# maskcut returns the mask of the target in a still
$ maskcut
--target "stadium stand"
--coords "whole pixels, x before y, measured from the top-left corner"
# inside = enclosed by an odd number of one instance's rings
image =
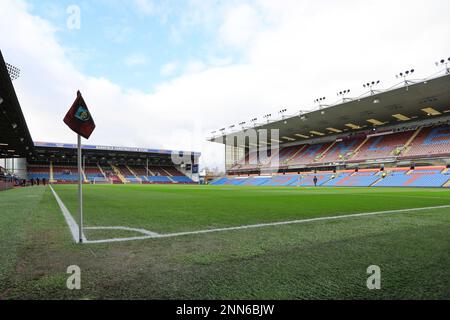
[[[322,144],[318,144],[306,146],[301,146],[297,147],[298,151],[288,162],[289,165],[304,165],[312,163],[315,160],[322,156],[324,152],[330,148],[334,143],[324,143]]]
[[[419,157],[427,156],[450,155],[450,125],[446,125],[442,126],[432,127],[423,128],[411,144],[404,154],[405,157],[410,157],[421,156]]]
[[[53,166],[53,180],[54,182],[63,183],[69,183],[78,181],[78,168],[75,166]]]
[[[144,166],[129,166],[125,165],[115,166],[109,165],[95,166],[91,165],[85,167],[83,171],[83,175],[85,182],[97,184],[102,183],[110,183],[114,184],[129,183],[135,184],[146,183],[154,183],[167,184],[171,183],[178,184],[189,184],[196,183],[191,179],[172,166],[166,166],[162,167],[156,166],[149,167],[149,172]],[[56,165],[52,166],[53,172],[51,176],[51,165],[28,165],[28,179],[38,179],[42,180],[44,178],[55,183],[76,183],[78,180],[78,171],[77,166],[68,166]]]
[[[364,142],[365,138],[356,138],[348,140],[336,142],[326,153],[324,157],[318,160],[322,163],[330,163],[342,161],[347,160],[353,156],[353,152]]]
[[[172,176],[172,180],[176,183],[185,184],[190,184],[194,183],[193,180],[186,176]]]
[[[87,181],[97,184],[98,183],[107,183],[108,181],[106,178],[97,166],[89,166],[91,167],[87,167],[84,169],[84,173]]]
[[[142,180],[136,176],[134,174],[127,166],[123,165],[115,167],[117,168],[117,169],[125,180],[125,182],[130,183],[141,183]]]
[[[397,171],[390,174],[385,177],[385,178],[375,185],[377,187],[441,187],[445,185],[450,180],[450,176],[448,172],[445,172],[445,168],[421,168],[421,169],[406,171]]]
[[[245,186],[259,186],[263,185],[267,183],[271,180],[272,177],[262,176],[254,176],[247,179],[246,180],[242,185]]]
[[[279,150],[275,150],[274,153],[279,155],[279,163],[272,164],[273,168],[276,164],[280,167],[292,167],[305,165],[312,166],[320,164],[337,163],[357,163],[369,160],[373,160],[390,158],[392,159],[432,157],[435,156],[450,156],[450,125],[441,125],[441,126],[421,128],[417,130],[406,130],[398,132],[387,131],[365,136],[349,137],[331,142],[286,147]],[[232,171],[242,172],[246,170],[258,170],[259,167],[265,167],[256,165],[257,161],[256,154],[252,152],[243,159],[236,165],[231,168]]]
[[[324,186],[341,187],[368,187],[373,185],[377,181],[382,178],[378,175],[379,171],[369,171],[367,172],[361,172],[351,173],[347,172],[341,173],[338,177],[327,182]]]
[[[371,136],[364,144],[356,153],[351,159],[352,163],[354,161],[356,162],[366,160],[385,158],[394,156],[399,155],[395,152],[399,152],[405,145],[412,136],[415,131],[408,131],[404,132],[396,133],[391,133],[383,135]]]
[[[301,146],[299,148],[299,146],[283,148],[279,153],[279,163],[282,165],[286,165],[289,161],[292,158],[298,153],[302,151],[308,145],[303,145]]]
[[[313,180],[315,176],[318,178],[317,186],[332,187],[370,187],[374,186],[379,187],[443,187],[450,183],[450,171],[442,167],[423,167],[416,170],[411,170],[407,168],[394,168],[383,171],[372,169],[363,170],[356,172],[353,170],[345,170],[334,173],[328,172],[276,175],[270,176],[247,176],[235,177],[231,176],[218,179],[210,184],[215,185],[255,186],[314,186]],[[383,173],[387,174],[384,177]]]
[[[313,173],[309,174],[300,176],[301,178],[298,183],[297,185],[300,186],[314,186],[314,177],[317,177],[317,186],[321,186],[323,185],[331,179],[335,175],[332,173]]]
[[[285,175],[275,176],[269,181],[265,183],[265,186],[288,186],[298,180],[298,175],[294,175],[290,174],[291,175]]]
[[[258,153],[256,152],[248,152],[243,158],[237,162],[234,166],[235,169],[247,169],[256,168],[258,163]]]
[[[28,174],[28,179],[41,179],[41,180],[45,178],[48,181],[50,181],[50,167],[46,165],[29,165],[27,170]]]

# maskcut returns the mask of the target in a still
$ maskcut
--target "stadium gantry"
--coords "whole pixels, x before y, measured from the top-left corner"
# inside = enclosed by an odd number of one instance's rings
[[[450,187],[450,76],[447,71],[444,76],[436,76],[417,81],[405,81],[385,91],[375,91],[370,85],[370,91],[359,97],[342,99],[336,105],[320,107],[310,112],[303,112],[291,117],[283,116],[281,120],[271,122],[228,133],[223,130],[221,135],[212,137],[210,141],[225,144],[227,176],[216,180],[211,184],[218,185],[266,186],[311,186],[408,187]]]

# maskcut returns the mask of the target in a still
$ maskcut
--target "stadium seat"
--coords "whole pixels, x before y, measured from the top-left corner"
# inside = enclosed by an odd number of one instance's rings
[[[317,144],[302,148],[302,150],[291,159],[288,164],[291,165],[304,165],[312,163],[312,162],[323,154],[332,144],[333,143],[324,143],[322,144]]]
[[[345,173],[325,184],[325,186],[346,187],[368,187],[373,185],[376,181],[380,179],[380,176],[375,173],[377,172],[363,172],[359,173]]]
[[[404,155],[406,157],[425,156],[450,155],[450,128],[449,124],[444,126],[432,127],[424,128],[418,135],[411,144],[411,145]]]
[[[378,136],[370,137],[366,142],[359,150],[356,155],[351,158],[351,161],[359,161],[392,157],[398,156],[394,153],[399,148],[403,147],[412,136],[415,131],[407,131],[403,132],[390,134]]]
[[[318,162],[323,163],[332,163],[347,160],[354,154],[351,153],[363,143],[365,139],[361,138],[356,138],[350,140],[342,141],[338,142],[326,153],[322,159],[318,160]]]

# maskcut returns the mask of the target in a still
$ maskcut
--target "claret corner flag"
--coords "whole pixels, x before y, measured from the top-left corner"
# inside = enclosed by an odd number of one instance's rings
[[[66,115],[64,119],[64,123],[72,130],[86,139],[88,139],[96,127],[93,119],[83,98],[79,90],[76,99],[72,106]]]
[[[79,230],[79,238],[78,243],[82,244],[85,239],[83,231],[83,198],[82,187],[83,183],[82,162],[82,151],[81,136],[88,140],[96,126],[85,102],[79,90],[76,99],[64,119],[64,123],[72,130],[77,133],[78,146],[77,150],[78,174],[78,180],[79,224],[78,228]]]

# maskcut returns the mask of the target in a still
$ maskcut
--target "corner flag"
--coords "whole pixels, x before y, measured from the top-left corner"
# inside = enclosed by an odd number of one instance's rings
[[[79,243],[83,243],[84,238],[83,231],[83,196],[82,187],[83,183],[82,160],[82,154],[81,137],[88,139],[96,127],[94,121],[82,96],[78,90],[76,99],[64,119],[64,123],[71,129],[77,133],[78,143],[77,160],[78,158],[78,189],[79,211]]]
[[[83,98],[79,90],[76,99],[72,106],[66,115],[64,119],[64,123],[71,129],[78,134],[87,139],[88,139],[94,130],[96,126],[93,119]]]

